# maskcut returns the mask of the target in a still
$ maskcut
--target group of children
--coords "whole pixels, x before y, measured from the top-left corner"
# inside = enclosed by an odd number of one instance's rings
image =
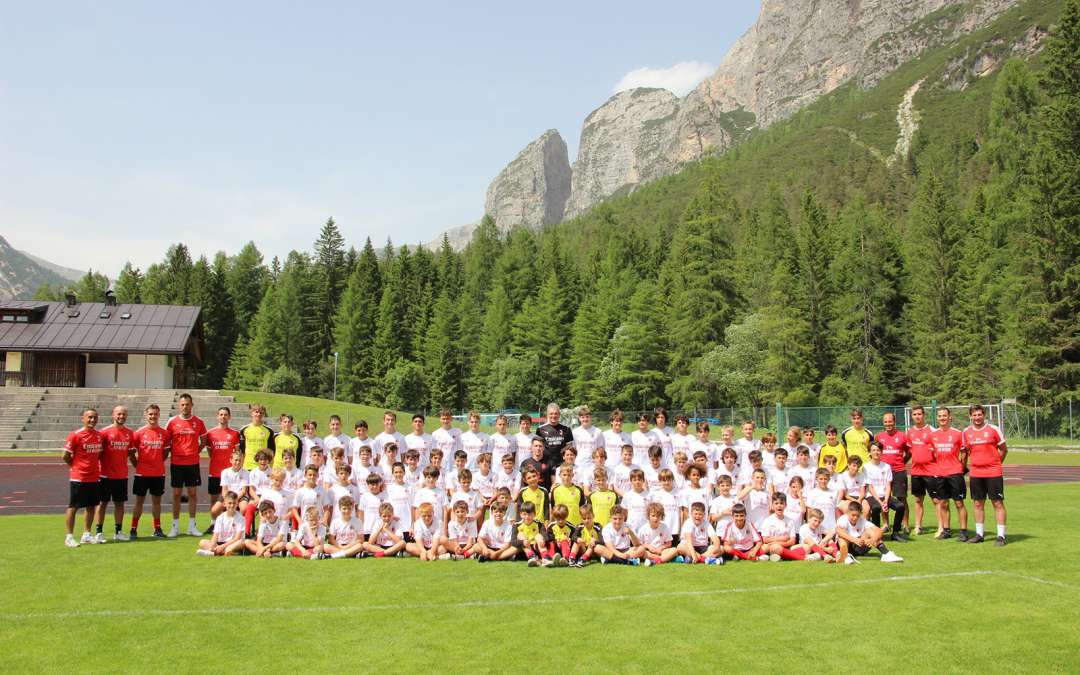
[[[479,431],[479,415],[470,412],[468,431],[452,428],[449,411],[442,411],[440,430],[425,435],[423,415],[413,416],[413,433],[405,438],[396,431],[396,415],[386,412],[383,433],[368,440],[365,425],[357,425],[357,438],[328,436],[326,441],[298,446],[309,459],[300,470],[293,447],[255,450],[253,469],[245,468],[246,452],[237,446],[219,477],[223,499],[214,505],[211,538],[199,542],[198,555],[290,556],[311,559],[351,557],[411,556],[426,560],[528,561],[529,566],[583,566],[591,561],[648,566],[675,562],[719,565],[732,560],[765,561],[796,560],[852,563],[877,548],[884,563],[903,560],[884,543],[881,516],[904,508],[891,494],[892,478],[879,444],[871,443],[865,466],[859,456],[845,457],[845,471],[836,472],[839,454],[829,450],[837,431],[829,428],[825,447],[800,432],[780,448],[771,432],[755,440],[753,422],[742,425],[743,438],[734,442],[732,428],[724,427],[720,444],[709,441],[709,424],[700,421],[691,436],[687,417],[678,416],[665,444],[643,414],[633,435],[621,432],[622,414],[612,414],[613,434],[579,435],[562,449],[562,464],[550,467],[543,438],[531,433],[531,422],[523,418],[517,437],[507,434],[508,418],[499,416],[492,436]],[[614,463],[608,460],[608,447],[618,448]],[[894,526],[891,538],[903,542],[903,534]]]

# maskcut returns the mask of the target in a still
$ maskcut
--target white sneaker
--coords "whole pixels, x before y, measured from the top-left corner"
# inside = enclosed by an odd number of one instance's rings
[[[213,557],[213,552],[207,550],[201,549],[196,550],[196,555],[206,557]]]
[[[176,538],[179,533],[178,527],[175,523],[173,525],[166,535],[169,538]]]
[[[190,536],[199,537],[203,536],[203,532],[193,524],[190,524],[186,532],[186,534]]]
[[[852,555],[848,554],[844,561],[845,566],[846,565],[859,564],[858,560],[854,557]]]
[[[893,551],[889,551],[881,556],[881,561],[886,563],[903,562],[903,558],[898,555]]]
[[[439,561],[440,560],[451,560],[451,554],[447,552],[444,552],[438,556]]]
[[[769,561],[772,562],[777,562],[781,561],[781,556],[778,554],[770,554],[769,557]]]
[[[80,542],[82,544],[91,544],[96,543],[93,536],[90,532],[84,532],[81,537]]]
[[[116,532],[113,537],[114,541],[121,542],[125,542],[130,541],[130,537],[122,531],[120,532]]]
[[[105,534],[102,532],[100,532],[95,535],[94,539],[94,543],[103,544],[107,543],[107,539]]]
[[[815,552],[809,554],[805,557],[805,561],[814,562],[822,560],[822,556]]]
[[[70,548],[74,548],[79,547],[80,543],[75,538],[73,534],[67,534],[65,537],[65,546]]]

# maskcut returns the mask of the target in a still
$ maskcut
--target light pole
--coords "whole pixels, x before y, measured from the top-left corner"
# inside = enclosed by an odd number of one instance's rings
[[[335,350],[334,357],[334,377],[333,396],[333,400],[337,401],[336,400],[336,396],[338,373],[338,361],[339,353]]]

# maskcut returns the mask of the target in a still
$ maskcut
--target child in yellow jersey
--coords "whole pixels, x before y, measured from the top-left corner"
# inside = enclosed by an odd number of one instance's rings
[[[837,428],[831,424],[826,427],[826,443],[821,446],[818,457],[818,464],[819,468],[825,468],[825,461],[827,457],[834,457],[836,460],[836,466],[834,470],[839,473],[845,471],[847,464],[847,453],[846,449],[839,441]]]
[[[582,568],[594,554],[596,546],[602,543],[602,532],[600,526],[594,522],[593,508],[588,503],[580,508],[582,524],[574,531],[570,559],[570,566]]]
[[[572,547],[575,528],[568,520],[568,510],[566,506],[561,504],[555,504],[551,510],[552,520],[547,529],[547,553],[552,559],[554,566],[561,567],[568,566]]]
[[[594,472],[594,488],[588,497],[588,503],[591,507],[591,512],[594,516],[597,523],[601,528],[609,522],[611,509],[620,501],[617,493],[608,486],[608,471],[603,467],[595,467]]]
[[[561,505],[566,508],[568,514],[567,519],[571,526],[575,527],[581,523],[580,508],[585,502],[584,490],[572,482],[574,468],[573,464],[563,464],[559,469],[559,483],[551,489],[552,514],[554,518],[554,508]]]
[[[523,557],[527,560],[530,567],[542,566],[549,567],[553,564],[546,550],[543,528],[536,518],[536,508],[534,503],[529,500],[521,504],[519,511],[522,518],[513,525],[511,545],[516,549],[518,557]]]
[[[524,470],[523,476],[526,486],[519,492],[516,502],[518,512],[522,514],[521,507],[525,504],[530,503],[534,505],[534,517],[542,526],[547,520],[549,495],[547,489],[540,485],[541,474],[536,468],[530,467]]]

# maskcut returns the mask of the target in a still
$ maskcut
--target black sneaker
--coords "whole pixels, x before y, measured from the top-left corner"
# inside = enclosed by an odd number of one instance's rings
[[[966,530],[961,530],[958,536],[957,535],[957,540],[962,543],[966,543],[969,539],[968,535]]]
[[[951,529],[945,529],[936,535],[935,534],[935,539],[943,540],[948,539],[952,537],[952,533]]]
[[[155,529],[152,535],[153,538],[157,538],[162,539],[166,538],[166,535],[160,527]]]
[[[890,537],[891,541],[902,543],[906,543],[911,542],[909,538],[898,532],[894,532]]]
[[[984,537],[981,535],[976,534],[976,535],[967,539],[965,543],[972,544],[978,544],[984,542]]]
[[[483,563],[488,561],[488,559],[485,555],[479,554],[475,557],[476,562],[479,563]]]
[[[129,532],[129,536],[130,540],[136,540],[138,536],[137,534],[137,530],[135,528],[131,528]]]
[[[1006,540],[1004,536],[999,536],[996,538],[995,545],[997,547],[1002,547],[1006,546]]]

